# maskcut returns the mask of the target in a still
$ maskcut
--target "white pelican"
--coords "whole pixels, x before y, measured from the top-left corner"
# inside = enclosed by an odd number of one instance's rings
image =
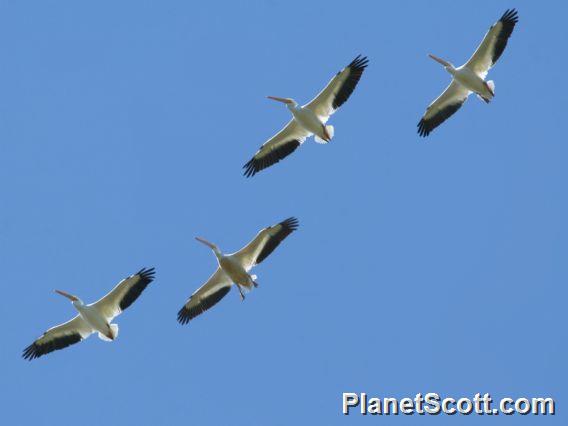
[[[251,160],[244,165],[244,175],[249,178],[258,172],[278,162],[293,152],[311,135],[315,135],[315,141],[319,143],[328,143],[334,135],[334,127],[326,124],[331,115],[349,98],[360,79],[368,63],[367,58],[359,55],[347,66],[335,75],[328,84],[314,99],[304,106],[299,106],[297,102],[290,98],[283,98],[268,96],[269,99],[285,103],[293,116],[292,120],[278,133],[262,145]]]
[[[243,301],[245,297],[241,286],[249,290],[258,286],[257,277],[249,274],[251,268],[260,263],[289,235],[298,228],[298,219],[291,217],[275,225],[262,229],[250,243],[236,253],[223,255],[217,246],[200,237],[195,238],[212,249],[218,261],[218,267],[205,284],[192,294],[178,313],[178,320],[181,324],[185,324],[195,317],[203,313],[221,300],[230,290],[234,282]]]
[[[97,302],[86,305],[77,297],[61,290],[55,290],[55,292],[71,300],[73,305],[79,314],[69,321],[49,329],[23,351],[23,358],[30,360],[35,359],[53,351],[61,349],[84,340],[94,332],[98,332],[99,338],[106,341],[113,341],[118,336],[118,325],[111,324],[112,320],[133,303],[154,278],[154,268],[148,269],[144,268],[135,274],[122,280],[115,288]]]
[[[444,66],[453,77],[452,81],[441,95],[429,105],[424,115],[418,124],[418,132],[420,136],[426,137],[437,127],[457,111],[463,104],[472,92],[476,93],[479,98],[489,104],[495,93],[495,86],[493,81],[485,81],[486,75],[502,54],[517,22],[518,18],[516,10],[512,9],[505,12],[499,20],[489,30],[473,55],[464,65],[456,68],[450,63],[431,54],[429,56]]]

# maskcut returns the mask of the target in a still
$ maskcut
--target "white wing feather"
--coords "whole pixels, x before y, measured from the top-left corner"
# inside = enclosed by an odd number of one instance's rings
[[[97,301],[90,305],[97,309],[100,314],[105,317],[108,322],[110,322],[137,299],[148,284],[152,282],[154,278],[154,268],[142,269],[138,272],[122,280],[107,294]]]
[[[178,313],[178,321],[182,324],[186,324],[192,319],[206,311],[217,303],[229,292],[232,282],[228,275],[219,267],[217,269],[201,287],[192,294]]]
[[[236,253],[229,255],[234,257],[243,267],[248,272],[255,265],[262,262],[266,257],[272,253],[284,239],[298,228],[298,219],[291,217],[275,225],[261,229],[252,241]]]
[[[284,128],[260,147],[251,160],[244,165],[245,172],[245,176],[249,177],[266,168],[278,162],[289,155],[301,145],[311,133],[296,122],[293,118]]]
[[[428,107],[422,118],[418,124],[418,133],[422,136],[427,136],[433,130],[441,124],[458,110],[463,104],[471,92],[466,88],[454,80],[450,84],[439,97],[434,100]]]
[[[79,314],[72,319],[64,323],[48,329],[42,336],[37,339],[30,345],[24,349],[23,356],[25,359],[32,360],[56,350],[62,349],[85,339],[91,335],[94,331]]]
[[[506,11],[500,19],[488,30],[480,44],[472,56],[464,66],[474,71],[479,76],[484,79],[491,68],[497,61],[505,49],[508,40],[518,20],[517,11],[513,9]]]
[[[312,100],[304,106],[314,112],[324,124],[328,121],[329,117],[349,98],[359,81],[365,68],[366,68],[368,61],[366,57],[357,56],[353,61],[334,76],[323,90]]]

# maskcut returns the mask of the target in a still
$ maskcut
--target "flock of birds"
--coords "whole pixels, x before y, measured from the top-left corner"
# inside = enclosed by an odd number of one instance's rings
[[[317,143],[327,144],[333,137],[335,128],[327,123],[331,115],[349,99],[368,65],[367,57],[357,56],[352,62],[334,76],[325,88],[310,102],[301,107],[294,99],[268,96],[273,100],[286,104],[293,117],[283,129],[261,146],[249,162],[244,165],[244,176],[250,177],[280,161],[292,153],[309,137],[313,135]],[[440,63],[452,76],[452,81],[442,94],[428,106],[418,125],[418,135],[425,137],[457,111],[464,103],[472,92],[488,104],[495,95],[495,83],[485,80],[488,72],[495,64],[502,54],[518,20],[517,12],[513,9],[506,11],[496,23],[490,27],[483,40],[469,60],[459,68],[433,54],[428,56]],[[76,296],[60,290],[55,291],[70,300],[78,314],[69,321],[49,329],[23,351],[23,358],[31,360],[79,342],[96,332],[102,340],[113,341],[118,336],[118,326],[111,322],[134,302],[154,279],[155,270],[145,268],[119,282],[111,291],[97,302],[86,304]],[[299,227],[298,219],[291,217],[275,225],[262,229],[250,243],[235,253],[224,255],[216,245],[200,237],[195,239],[211,248],[217,259],[218,267],[208,280],[190,296],[178,313],[178,323],[185,324],[218,303],[235,284],[243,301],[245,297],[243,289],[250,290],[258,285],[256,276],[250,274],[251,269],[263,261],[288,236]]]

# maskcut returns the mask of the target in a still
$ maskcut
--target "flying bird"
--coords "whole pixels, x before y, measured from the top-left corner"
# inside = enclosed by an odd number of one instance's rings
[[[95,303],[85,305],[81,299],[64,291],[55,290],[55,292],[69,299],[79,314],[67,322],[49,329],[23,351],[23,358],[30,360],[37,358],[56,350],[62,349],[85,339],[97,331],[99,338],[105,341],[113,341],[118,335],[118,325],[111,324],[112,320],[133,303],[154,279],[154,268],[147,269],[143,268],[139,272],[124,279],[112,290],[106,295]]]
[[[319,143],[328,143],[334,135],[334,127],[326,124],[330,116],[350,97],[368,64],[368,59],[359,55],[348,65],[334,76],[328,84],[314,99],[304,106],[299,106],[295,99],[268,96],[268,98],[286,104],[293,117],[283,129],[261,146],[252,159],[243,166],[245,176],[250,177],[262,170],[278,162],[293,152],[311,135],[315,135],[315,141]]]
[[[451,116],[461,107],[472,92],[477,94],[479,98],[489,104],[495,94],[495,85],[493,81],[485,81],[488,72],[495,64],[502,54],[518,20],[516,9],[506,11],[498,21],[490,27],[483,40],[471,58],[463,65],[456,68],[450,63],[430,53],[431,58],[444,66],[453,77],[452,81],[442,94],[428,106],[424,115],[418,124],[418,132],[420,136],[426,137],[437,127]]]
[[[186,324],[192,319],[209,309],[221,300],[230,290],[231,286],[235,284],[240,294],[241,300],[245,299],[242,287],[248,290],[258,286],[256,275],[249,275],[250,269],[259,264],[274,251],[277,246],[289,235],[298,228],[298,219],[291,217],[275,225],[262,229],[250,243],[236,253],[224,255],[216,245],[200,237],[196,237],[197,240],[211,248],[216,256],[219,266],[207,282],[192,294],[178,313],[178,321],[182,324]]]

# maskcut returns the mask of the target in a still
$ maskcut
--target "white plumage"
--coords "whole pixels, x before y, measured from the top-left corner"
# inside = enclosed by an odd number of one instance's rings
[[[427,136],[461,107],[471,93],[476,93],[479,98],[489,103],[495,94],[495,85],[493,81],[485,81],[488,72],[494,65],[502,54],[518,20],[517,12],[513,9],[505,12],[502,16],[489,30],[471,58],[462,66],[456,68],[450,63],[433,55],[428,55],[433,59],[442,64],[453,77],[452,81],[442,94],[429,105],[424,115],[418,124],[418,132],[420,136]]]
[[[258,285],[256,281],[257,277],[248,273],[256,265],[260,263],[273,252],[276,247],[289,235],[298,228],[298,222],[296,218],[291,217],[275,225],[262,229],[252,241],[236,253],[223,255],[216,245],[202,238],[196,239],[205,244],[213,250],[218,262],[218,268],[200,288],[193,293],[178,313],[178,321],[182,324],[186,324],[192,319],[209,309],[221,300],[230,290],[231,286],[235,284],[243,300],[244,296],[242,288],[250,290]]]
[[[268,97],[271,99],[285,103],[293,116],[292,120],[278,133],[262,145],[250,161],[244,165],[244,175],[250,177],[262,170],[278,162],[296,150],[309,136],[314,135],[317,142],[326,143],[330,141],[334,133],[333,127],[326,124],[330,116],[349,98],[359,81],[368,63],[368,59],[359,55],[347,66],[335,75],[328,84],[314,99],[304,106],[299,106],[297,102],[290,98]]]
[[[121,281],[117,286],[101,299],[94,303],[86,305],[78,297],[57,289],[56,292],[71,300],[73,305],[79,314],[70,321],[48,329],[44,334],[23,350],[23,358],[30,360],[35,359],[53,351],[61,349],[84,340],[96,331],[101,339],[107,341],[113,341],[118,335],[118,325],[111,324],[112,320],[133,303],[153,280],[155,271],[151,269],[143,269]]]

